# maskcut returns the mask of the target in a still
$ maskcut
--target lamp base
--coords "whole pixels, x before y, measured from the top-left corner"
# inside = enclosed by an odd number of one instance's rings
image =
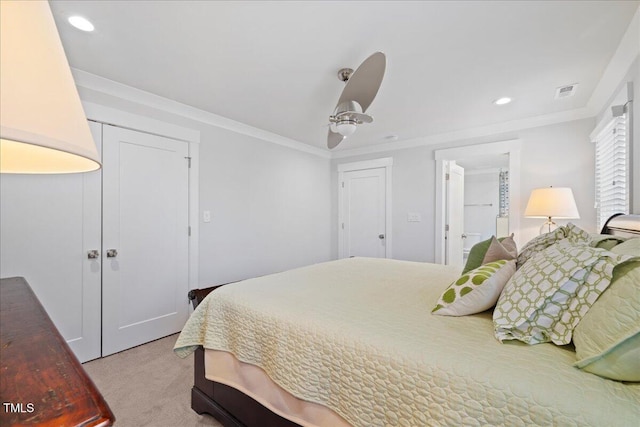
[[[558,227],[556,223],[552,221],[551,217],[548,217],[547,221],[540,227],[539,233],[542,234],[549,233],[556,230]]]

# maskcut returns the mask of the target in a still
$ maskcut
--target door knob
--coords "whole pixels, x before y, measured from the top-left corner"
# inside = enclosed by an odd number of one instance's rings
[[[108,249],[107,252],[107,258],[116,258],[118,253],[116,249]]]
[[[87,258],[90,259],[97,259],[99,256],[99,251],[97,250],[89,250],[87,253]]]
[[[377,237],[382,240],[383,239],[385,238],[385,235],[383,234],[381,234]]]

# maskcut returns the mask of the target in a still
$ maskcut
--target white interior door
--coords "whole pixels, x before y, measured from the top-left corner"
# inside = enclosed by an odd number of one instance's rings
[[[463,240],[464,228],[464,169],[453,161],[448,161],[446,167],[447,167],[446,190],[446,208],[445,231],[446,246],[445,249],[445,264],[450,265],[463,266],[463,250],[464,244]]]
[[[103,136],[103,332],[102,352],[104,356],[180,331],[187,318],[188,266],[188,143],[125,129],[104,125]]]
[[[342,199],[341,226],[343,230],[343,246],[342,257],[361,256],[383,258],[387,256],[386,247],[386,168],[375,168],[371,169],[350,171],[344,172],[342,185]]]
[[[79,174],[36,175],[0,174],[0,277],[22,276],[27,280],[50,317],[77,357],[82,362],[100,357],[101,311],[101,281],[100,258],[88,258],[87,251],[100,249],[100,215],[101,203],[100,182],[101,170]],[[92,135],[100,151],[101,125],[89,122]]]

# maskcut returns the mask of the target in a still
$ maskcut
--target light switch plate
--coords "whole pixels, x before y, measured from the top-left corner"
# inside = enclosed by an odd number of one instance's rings
[[[206,224],[207,223],[211,221],[211,212],[209,211],[203,211],[203,220]]]
[[[409,212],[407,215],[407,221],[410,222],[421,222],[421,216],[419,213],[415,213]]]

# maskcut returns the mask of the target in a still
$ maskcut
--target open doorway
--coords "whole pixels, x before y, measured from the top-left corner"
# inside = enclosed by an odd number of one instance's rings
[[[466,262],[471,247],[481,241],[488,239],[493,235],[499,238],[507,236],[509,232],[508,220],[510,203],[509,190],[509,157],[507,153],[460,159],[456,163],[464,169],[463,220],[462,249],[463,262]]]
[[[521,141],[516,140],[459,147],[435,151],[436,169],[435,262],[447,264],[458,265],[464,256],[464,250],[470,248],[474,240],[481,241],[486,233],[486,239],[494,234],[516,233],[515,239],[517,243],[519,226],[520,182],[520,157]],[[457,196],[458,201],[461,197],[466,205],[462,215],[470,219],[460,219],[460,215],[452,216],[449,206],[451,196],[448,191],[447,170],[452,162],[466,169],[465,175],[469,175],[462,187],[463,194]],[[501,212],[500,187],[501,170],[508,173],[508,216],[500,217]],[[498,185],[495,196],[487,196],[494,185]],[[452,253],[452,248],[461,253]],[[481,178],[481,174],[488,175]],[[495,172],[494,177],[489,176]]]

